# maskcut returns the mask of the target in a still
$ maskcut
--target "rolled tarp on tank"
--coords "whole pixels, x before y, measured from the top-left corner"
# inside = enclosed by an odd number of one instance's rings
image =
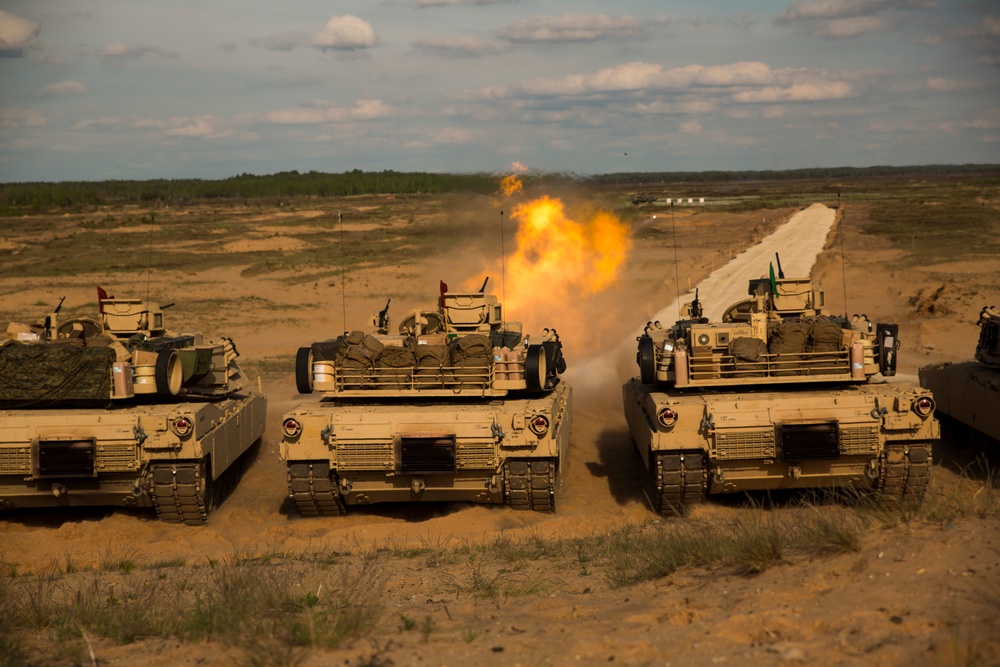
[[[73,341],[38,344],[9,341],[0,346],[0,404],[21,404],[108,400],[112,394],[112,367],[116,360],[116,354],[112,348],[103,346],[86,346],[80,341]]]

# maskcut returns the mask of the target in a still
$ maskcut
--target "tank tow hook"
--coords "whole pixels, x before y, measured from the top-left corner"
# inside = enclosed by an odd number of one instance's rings
[[[716,483],[720,485],[724,485],[725,481],[725,474],[723,468],[715,468],[713,471],[713,476],[715,477]]]
[[[700,425],[702,430],[707,433],[715,428],[714,423],[714,415],[706,411],[703,417]]]
[[[495,421],[491,425],[491,432],[492,436],[496,439],[497,443],[502,443],[505,436],[501,425]]]
[[[791,478],[795,479],[799,479],[801,476],[801,468],[797,465],[789,466],[788,473]]]
[[[425,488],[425,483],[423,479],[419,478],[414,478],[411,482],[411,489],[414,494],[420,494]]]
[[[498,475],[493,475],[490,479],[488,487],[490,493],[495,495],[500,492],[499,483],[499,479]]]
[[[876,397],[875,402],[875,406],[872,410],[870,414],[873,419],[877,420],[884,416],[889,412],[888,408],[883,407],[879,408],[878,400]]]
[[[51,485],[51,491],[54,497],[58,498],[68,493],[68,489],[64,484],[56,482]]]
[[[342,493],[346,495],[351,493],[352,488],[353,484],[351,480],[347,478],[342,478],[339,480],[339,484]]]
[[[865,475],[871,480],[877,480],[879,476],[878,463],[876,459],[870,459],[867,467],[865,471]]]

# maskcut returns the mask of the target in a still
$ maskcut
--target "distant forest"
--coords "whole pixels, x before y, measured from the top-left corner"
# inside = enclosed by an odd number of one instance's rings
[[[337,174],[312,171],[306,172],[290,171],[267,175],[242,174],[221,180],[178,179],[0,183],[0,214],[28,210],[44,210],[131,203],[178,203],[201,199],[245,199],[342,196],[374,194],[461,193],[488,193],[497,191],[500,175],[484,173],[461,174],[393,171],[369,172],[354,170]],[[567,174],[534,174],[524,177],[526,185],[561,184],[596,185],[617,187],[638,186],[667,183],[724,183],[805,180],[943,177],[972,175],[993,177],[1000,176],[1000,165],[968,165],[885,166],[795,169],[778,171],[722,171],[618,173],[590,176]]]

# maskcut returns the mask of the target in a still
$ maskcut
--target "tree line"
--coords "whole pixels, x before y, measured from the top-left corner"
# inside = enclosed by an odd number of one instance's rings
[[[0,213],[131,203],[182,203],[190,200],[291,198],[296,197],[328,197],[373,194],[462,193],[489,193],[496,192],[501,175],[485,173],[449,173],[381,171],[369,172],[356,169],[340,173],[286,171],[268,175],[242,174],[219,180],[193,179],[121,180],[0,183]],[[543,184],[612,185],[646,185],[660,183],[691,183],[903,177],[937,177],[949,175],[980,175],[992,177],[1000,175],[1000,165],[967,165],[886,166],[795,169],[778,171],[629,172],[586,176],[564,173],[534,174],[525,177],[526,186]]]

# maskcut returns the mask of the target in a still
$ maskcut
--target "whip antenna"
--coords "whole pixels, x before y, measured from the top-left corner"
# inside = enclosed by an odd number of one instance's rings
[[[340,229],[341,270],[342,302],[343,330],[347,332],[346,325],[346,266],[345,243],[344,239],[345,235],[344,229],[342,212],[338,212],[338,217]]]
[[[500,210],[501,252],[501,295],[504,306],[501,311],[502,313],[502,329],[506,331],[505,321],[506,319],[506,307],[505,284],[505,265],[506,257],[505,252],[504,229],[504,214],[503,210]]]
[[[151,267],[153,248],[153,237],[155,218],[155,213],[150,212],[150,219],[149,248],[147,263],[147,279],[146,302],[145,306],[148,314],[150,291],[151,271]]]
[[[678,314],[678,321],[681,317],[680,304],[681,300],[678,263],[676,232],[676,228],[674,216],[674,202],[671,200],[671,221],[674,251],[675,282],[676,292],[677,293],[676,302]]]
[[[846,279],[846,268],[844,248],[844,218],[840,195],[838,191],[838,204],[837,209],[840,220],[839,225],[839,235],[841,254],[842,282],[843,282],[844,302],[845,321],[850,321],[848,315],[849,311],[847,302],[848,298]]]

